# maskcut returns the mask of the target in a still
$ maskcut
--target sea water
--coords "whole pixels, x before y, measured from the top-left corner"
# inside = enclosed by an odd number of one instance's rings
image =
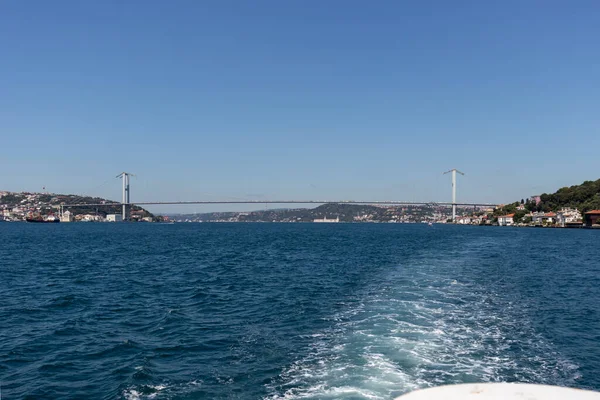
[[[39,224],[7,223],[0,225],[0,383],[3,399],[390,399],[414,389],[452,383],[475,382],[532,382],[600,390],[600,232],[585,230],[386,224]]]

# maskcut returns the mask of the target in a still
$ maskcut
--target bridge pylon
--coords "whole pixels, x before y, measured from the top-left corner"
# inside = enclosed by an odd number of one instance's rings
[[[123,185],[122,202],[122,220],[127,222],[128,218],[128,207],[130,207],[130,192],[129,177],[134,175],[126,172],[122,172],[122,173],[116,176],[116,178],[122,178]]]
[[[457,172],[464,176],[465,174],[462,172],[454,168],[454,169],[448,171],[443,174],[453,173],[452,174],[452,222],[455,223],[456,221],[456,174]]]

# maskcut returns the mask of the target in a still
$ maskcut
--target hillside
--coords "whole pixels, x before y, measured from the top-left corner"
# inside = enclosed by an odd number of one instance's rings
[[[498,208],[494,213],[495,216],[511,213],[515,213],[515,221],[519,220],[529,212],[545,212],[558,211],[564,208],[571,208],[579,210],[582,214],[593,209],[600,209],[600,179],[595,181],[586,181],[581,184],[568,187],[563,187],[554,193],[548,194],[547,193],[541,194],[537,200],[533,198],[524,201],[508,204],[501,208]],[[524,204],[525,210],[519,211],[516,209],[520,204]]]
[[[300,208],[296,209],[276,209],[247,212],[220,212],[197,214],[186,214],[172,215],[171,217],[178,221],[199,221],[208,222],[212,221],[223,222],[312,222],[316,219],[326,218],[331,219],[339,218],[339,222],[414,222],[446,220],[450,214],[450,209],[446,207],[417,206],[413,207],[401,206],[388,206],[384,207],[369,205],[327,203],[311,209]]]
[[[593,181],[586,181],[579,185],[568,187],[564,187],[552,194],[543,193],[540,197],[540,201],[535,208],[538,211],[556,211],[563,207],[577,208],[583,213],[595,209],[600,209],[600,179]]]
[[[117,214],[121,213],[121,206],[116,202],[102,198],[69,194],[70,195],[49,193],[21,192],[12,192],[0,191],[0,209],[12,210],[17,209],[24,212],[33,211],[39,212],[43,215],[55,212],[61,204],[103,204],[99,206],[87,206],[69,207],[68,210],[75,214],[81,214],[92,213],[106,217],[107,214]],[[146,210],[138,206],[132,206],[132,210],[137,212],[144,217],[152,217],[153,215]]]

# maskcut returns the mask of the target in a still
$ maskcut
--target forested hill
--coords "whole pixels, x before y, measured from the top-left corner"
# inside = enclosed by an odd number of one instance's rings
[[[564,207],[575,208],[583,213],[595,209],[600,209],[600,179],[593,181],[586,181],[579,185],[561,188],[557,192],[550,194],[545,193],[540,196],[540,202],[538,203],[531,199],[526,201],[521,200],[528,212],[533,211],[542,211],[544,212],[557,211]],[[520,202],[515,202],[496,210],[495,214],[498,215],[508,213],[515,212]],[[520,213],[525,214],[525,212]]]
[[[421,206],[410,207],[402,206],[394,206],[384,207],[369,205],[327,203],[311,209],[300,208],[296,209],[276,209],[246,212],[220,212],[197,214],[180,214],[170,216],[176,221],[196,221],[245,222],[311,222],[317,219],[327,218],[332,219],[339,218],[339,222],[420,222],[424,220],[446,220],[446,215],[442,213],[449,210],[445,207]]]
[[[550,194],[545,193],[540,196],[541,201],[538,205],[539,211],[552,211],[560,209],[562,207],[569,207],[576,208],[583,212],[600,209],[600,179],[593,181],[586,181],[579,185],[561,188],[556,193]]]

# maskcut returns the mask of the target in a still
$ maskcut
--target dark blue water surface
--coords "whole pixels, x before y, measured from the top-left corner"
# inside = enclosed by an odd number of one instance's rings
[[[415,388],[462,382],[536,382],[600,390],[600,232],[587,230],[531,229],[385,224],[38,224],[0,223],[0,381],[3,399],[298,399],[390,399]]]

